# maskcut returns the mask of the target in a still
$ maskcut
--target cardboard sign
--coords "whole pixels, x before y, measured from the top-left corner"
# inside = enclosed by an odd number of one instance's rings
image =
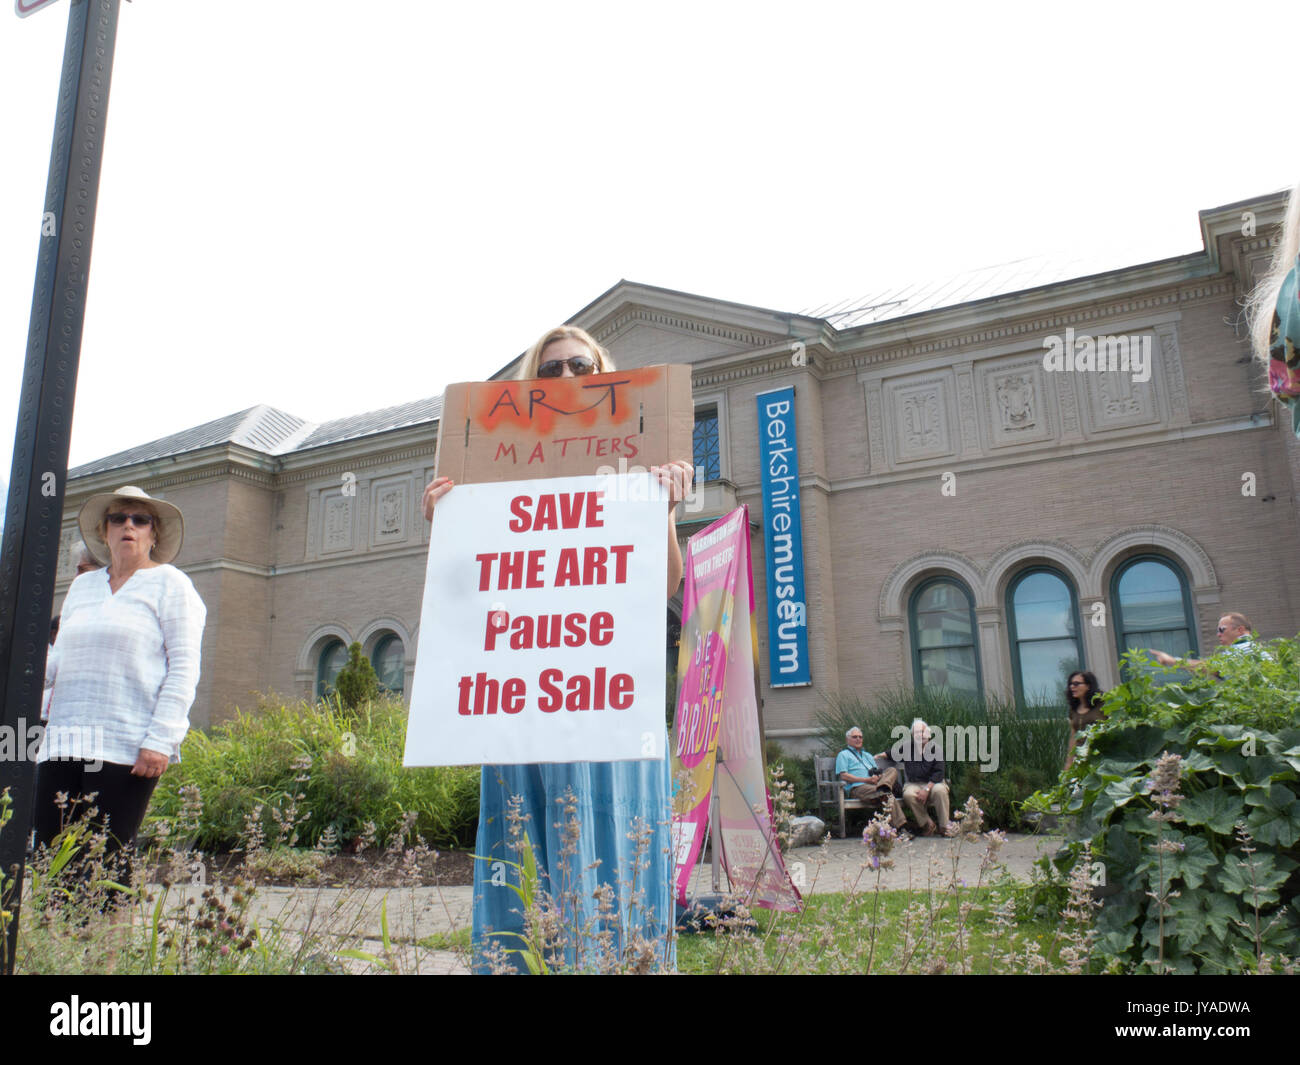
[[[432,530],[404,765],[443,765],[635,760],[664,757],[664,592],[667,561],[666,494],[656,477],[643,473],[494,484],[459,484],[439,502]]]
[[[444,393],[437,445],[437,474],[463,484],[597,474],[601,472],[632,472],[692,456],[693,411],[690,366],[663,365],[582,377],[453,384]]]

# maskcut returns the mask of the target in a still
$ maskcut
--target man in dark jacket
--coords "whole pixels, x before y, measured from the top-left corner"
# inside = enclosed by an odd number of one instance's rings
[[[904,800],[912,812],[922,835],[930,836],[948,831],[950,803],[949,787],[945,781],[945,766],[938,745],[932,742],[932,733],[926,723],[918,718],[913,722],[910,746],[904,743],[903,762],[906,781],[904,788]],[[926,807],[933,807],[935,819],[931,820]]]

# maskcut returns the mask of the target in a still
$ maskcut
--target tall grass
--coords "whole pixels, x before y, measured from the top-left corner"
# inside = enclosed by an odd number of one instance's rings
[[[472,845],[478,813],[478,767],[402,768],[407,713],[398,699],[380,699],[348,712],[336,702],[288,704],[270,697],[252,713],[239,712],[235,718],[206,732],[192,731],[182,746],[182,762],[162,776],[146,820],[146,834],[161,821],[176,825],[183,813],[182,789],[195,786],[203,797],[203,811],[190,845],[209,851],[237,849],[253,823],[259,824],[268,843],[288,843],[289,832],[296,832],[298,846],[314,846],[327,832],[342,844],[364,837],[382,845],[403,831],[413,831],[437,848]]]
[[[819,739],[824,752],[832,756],[845,748],[845,733],[855,725],[863,731],[865,748],[872,753],[887,752],[895,742],[897,727],[907,728],[916,717],[925,721],[935,733],[950,726],[996,727],[997,769],[985,772],[976,761],[946,762],[946,777],[952,789],[952,808],[959,808],[969,796],[976,795],[990,824],[1012,831],[1028,827],[1020,807],[1026,797],[1060,778],[1070,731],[1063,707],[1049,718],[1040,706],[1021,714],[1013,702],[995,697],[980,699],[947,690],[886,689],[866,701],[856,696],[830,697],[826,710],[818,715]]]

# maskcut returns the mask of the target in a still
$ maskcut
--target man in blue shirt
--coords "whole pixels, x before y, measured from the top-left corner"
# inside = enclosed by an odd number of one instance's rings
[[[882,799],[887,795],[892,796],[893,789],[898,780],[898,770],[894,768],[881,770],[872,755],[864,750],[862,731],[855,726],[846,733],[847,748],[838,754],[835,767],[837,776],[843,783],[845,797],[869,801]],[[891,808],[891,824],[897,829],[906,822],[901,803],[894,801]]]

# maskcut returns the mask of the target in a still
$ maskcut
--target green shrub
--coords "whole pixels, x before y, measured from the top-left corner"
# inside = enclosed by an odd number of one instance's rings
[[[196,785],[204,803],[194,846],[208,851],[241,848],[251,819],[260,806],[260,831],[273,844],[289,833],[276,822],[293,823],[300,845],[313,846],[328,829],[344,844],[366,835],[367,822],[375,825],[375,842],[384,845],[402,829],[404,817],[414,817],[411,829],[436,848],[471,845],[478,814],[478,769],[470,767],[402,768],[407,713],[399,700],[390,698],[362,704],[356,712],[345,711],[338,702],[294,705],[268,700],[254,713],[237,713],[236,718],[206,732],[192,731],[182,746],[182,762],[164,774],[154,795],[147,821],[180,824],[183,786]]]
[[[363,653],[360,642],[353,642],[349,648],[349,661],[339,672],[335,680],[335,689],[344,708],[354,710],[363,703],[374,700],[379,695],[379,685],[378,678],[369,660]]]
[[[863,732],[865,749],[872,753],[888,752],[896,741],[898,727],[906,728],[919,717],[937,733],[950,727],[997,727],[995,749],[988,733],[988,752],[996,751],[996,769],[987,772],[973,756],[958,762],[945,750],[945,776],[952,790],[952,809],[959,809],[970,795],[976,795],[990,825],[1007,830],[1027,829],[1023,800],[1059,778],[1070,731],[1063,706],[1055,716],[1045,718],[1041,707],[1022,715],[1013,702],[992,697],[981,699],[943,689],[899,689],[883,691],[869,703],[853,697],[836,697],[818,717],[822,750],[833,756],[846,747],[844,735],[855,724]]]
[[[801,757],[783,751],[776,741],[768,741],[765,750],[769,773],[773,768],[780,767],[786,781],[791,785],[795,815],[820,814],[813,756]]]
[[[1034,797],[1033,805],[1046,810],[1054,803],[1073,816],[1066,846],[1041,865],[1048,874],[1065,875],[1080,861],[1090,860],[1095,884],[1105,882],[1106,901],[1097,921],[1099,952],[1131,971],[1227,972],[1263,969],[1280,955],[1296,955],[1300,919],[1300,695],[1296,679],[1300,658],[1295,640],[1269,644],[1269,654],[1217,654],[1211,668],[1162,684],[1175,671],[1151,668],[1138,651],[1126,656],[1127,681],[1105,695],[1106,720],[1092,727],[1066,781]]]

